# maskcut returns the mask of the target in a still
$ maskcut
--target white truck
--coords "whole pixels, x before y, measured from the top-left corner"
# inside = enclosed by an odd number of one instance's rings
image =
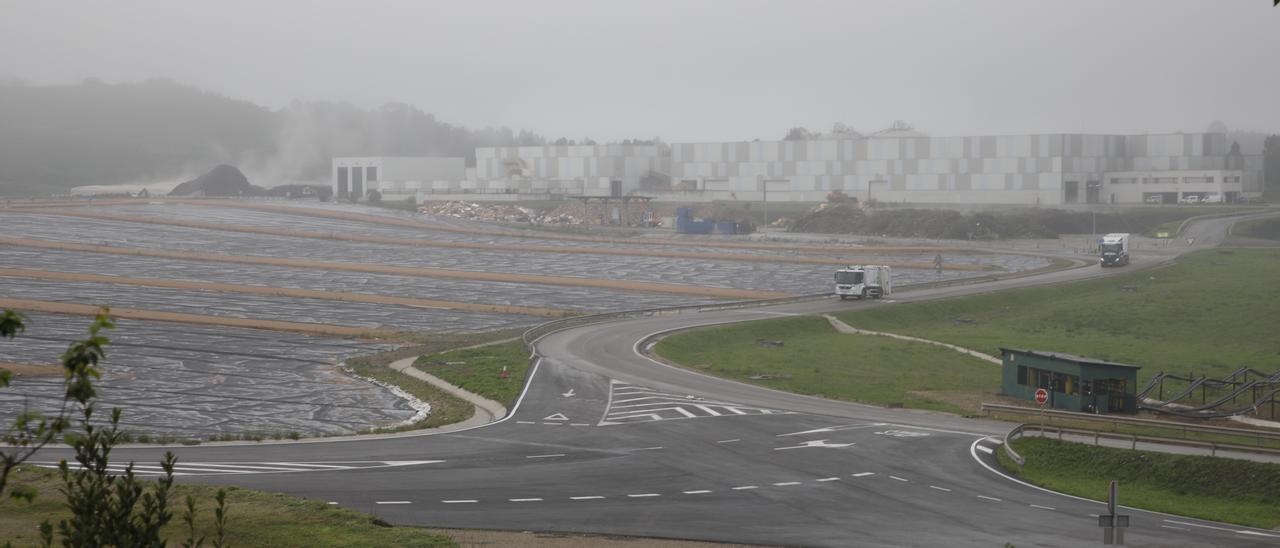
[[[892,285],[891,270],[889,266],[877,265],[853,265],[836,271],[834,278],[835,284],[835,293],[843,300],[850,298],[878,298],[892,294]]]
[[[1126,233],[1111,233],[1103,236],[1099,246],[1101,267],[1127,265],[1130,260],[1130,243],[1129,238],[1130,234]]]

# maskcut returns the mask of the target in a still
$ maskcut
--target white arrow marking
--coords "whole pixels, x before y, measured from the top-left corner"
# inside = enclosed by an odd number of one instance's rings
[[[854,443],[840,444],[831,444],[827,443],[827,440],[814,440],[812,441],[807,441],[800,445],[786,447],[774,448],[774,450],[784,450],[802,448],[822,447],[825,448],[842,448],[854,445]]]
[[[562,394],[563,397],[568,398],[569,398],[575,395],[575,390],[571,387],[567,392]]]
[[[541,420],[548,421],[567,421],[570,419],[561,413],[557,413],[546,417]]]
[[[422,460],[418,461],[383,461],[386,465],[391,466],[407,466],[427,464],[432,464],[441,462],[445,462],[442,460]]]
[[[818,433],[832,432],[836,431],[854,429],[882,426],[886,423],[873,423],[871,424],[858,424],[820,428],[811,430],[788,433],[776,435],[775,437],[780,437]]]

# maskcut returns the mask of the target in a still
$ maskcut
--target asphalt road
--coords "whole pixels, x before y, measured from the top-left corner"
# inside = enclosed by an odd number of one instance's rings
[[[1007,424],[918,411],[885,409],[782,393],[662,365],[642,355],[636,347],[654,333],[700,325],[948,297],[1019,286],[1067,281],[1152,266],[1164,258],[1138,257],[1132,267],[1106,270],[1092,267],[982,284],[900,293],[885,302],[821,301],[775,307],[655,317],[587,326],[552,334],[537,344],[542,355],[515,410],[504,421],[465,431],[377,438],[178,448],[180,481],[237,485],[295,494],[372,512],[393,523],[455,528],[594,532],[767,544],[834,546],[1080,546],[1102,542],[1095,516],[1105,509],[1101,504],[1041,490],[1001,475],[992,457]],[[1126,542],[1135,546],[1280,546],[1280,533],[1128,509],[1131,520]],[[1190,228],[1198,248],[1219,240],[1229,221],[1208,219]],[[163,448],[116,449],[115,460],[156,461]]]

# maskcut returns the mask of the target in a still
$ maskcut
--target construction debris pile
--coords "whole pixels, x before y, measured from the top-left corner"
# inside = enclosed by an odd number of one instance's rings
[[[529,208],[504,204],[483,204],[459,201],[447,201],[445,202],[428,202],[419,207],[419,212],[432,215],[444,216],[468,220],[489,222],[540,223],[543,216],[537,211]]]

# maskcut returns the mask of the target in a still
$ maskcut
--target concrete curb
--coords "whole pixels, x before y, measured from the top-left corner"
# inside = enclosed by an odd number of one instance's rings
[[[431,384],[471,403],[476,406],[476,413],[470,418],[464,421],[449,425],[452,428],[463,428],[491,423],[507,415],[507,409],[501,404],[465,390],[433,375],[424,372],[412,366],[418,357],[410,357],[395,361],[387,366],[392,369]]]

